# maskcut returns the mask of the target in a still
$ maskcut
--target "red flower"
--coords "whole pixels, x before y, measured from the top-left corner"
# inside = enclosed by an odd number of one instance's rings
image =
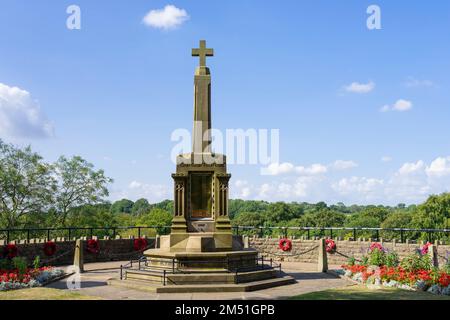
[[[55,254],[56,250],[56,246],[55,242],[51,241],[49,241],[44,244],[44,248],[43,249],[46,256],[53,256]]]
[[[326,247],[326,252],[332,254],[334,254],[336,251],[336,242],[335,244],[334,240],[330,239],[326,239],[325,241]]]
[[[381,244],[379,243],[372,243],[370,246],[369,250],[372,252],[372,251],[377,250],[382,251],[384,250]]]
[[[134,239],[134,241],[133,246],[135,251],[142,251],[146,249],[148,245],[147,239],[143,238],[136,238],[138,239]]]
[[[286,251],[291,251],[292,247],[292,243],[291,240],[287,239],[280,239],[279,244],[279,248],[283,251],[288,252]]]
[[[432,244],[429,242],[427,242],[421,249],[420,254],[421,252],[421,256],[422,255],[428,254],[429,248]]]
[[[91,239],[87,241],[87,246],[86,250],[90,253],[94,254],[98,254],[100,251],[99,244],[98,240],[94,239]]]
[[[8,244],[4,247],[4,251],[3,253],[4,257],[9,258],[7,259],[12,259],[17,256],[18,252],[18,248],[17,247],[15,244]]]

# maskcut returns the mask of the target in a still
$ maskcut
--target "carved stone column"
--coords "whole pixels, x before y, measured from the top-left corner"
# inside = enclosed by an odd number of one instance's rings
[[[172,228],[171,233],[187,233],[186,214],[187,210],[186,203],[187,175],[183,174],[172,174],[172,178],[174,179],[174,210],[173,215],[174,215],[172,223]]]
[[[228,214],[228,208],[229,186],[229,181],[232,175],[228,174],[220,173],[222,174],[217,174],[218,185],[217,214],[216,229],[219,231],[227,231],[231,232],[231,225],[230,220]]]

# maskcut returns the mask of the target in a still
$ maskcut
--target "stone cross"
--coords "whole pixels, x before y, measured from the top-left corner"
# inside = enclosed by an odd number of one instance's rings
[[[214,56],[214,50],[209,48],[206,48],[206,41],[204,40],[200,40],[200,48],[196,48],[192,49],[192,56],[195,57],[200,57],[200,67],[206,67],[206,57],[210,57]]]

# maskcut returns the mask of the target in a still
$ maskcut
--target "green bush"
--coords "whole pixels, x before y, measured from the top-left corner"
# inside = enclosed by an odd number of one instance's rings
[[[375,249],[370,252],[368,257],[369,259],[369,265],[380,266],[385,265],[385,252],[381,250]]]
[[[22,276],[26,274],[27,268],[27,262],[25,258],[21,257],[16,257],[12,259],[12,263],[15,269],[19,270],[18,271],[19,276]]]
[[[385,265],[388,267],[397,267],[399,264],[399,259],[398,254],[394,252],[390,252],[385,255]]]
[[[421,255],[416,253],[406,257],[400,262],[400,266],[404,269],[409,272],[412,272],[420,270],[431,270],[432,268],[432,263],[431,259],[429,255]]]

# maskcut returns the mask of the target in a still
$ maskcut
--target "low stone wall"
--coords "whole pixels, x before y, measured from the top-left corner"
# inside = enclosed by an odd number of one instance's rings
[[[292,239],[292,250],[289,252],[283,252],[279,247],[279,239],[271,238],[260,238],[254,237],[249,239],[249,247],[256,249],[264,256],[279,261],[314,263],[318,263],[318,250],[319,240]],[[341,265],[346,263],[349,257],[353,257],[360,259],[366,254],[372,242],[370,241],[364,241],[360,239],[356,241],[340,240],[335,240],[337,248],[337,253],[333,254],[328,254],[328,263],[331,265]],[[382,242],[383,247],[390,251],[395,251],[401,259],[413,253],[422,246],[422,243],[409,243],[387,242]],[[438,261],[440,266],[445,265],[450,257],[450,244],[434,243],[437,248]]]
[[[14,242],[17,246],[18,250],[18,256],[26,258],[28,263],[31,264],[36,256],[40,256],[41,261],[43,265],[49,265],[56,266],[73,264],[75,248],[75,239],[70,240],[58,239],[53,240],[56,245],[56,251],[54,255],[47,257],[44,252],[44,247],[46,240],[42,239],[33,239],[28,242],[24,241]],[[99,239],[99,253],[95,254],[87,252],[86,247],[86,241],[84,241],[84,263],[115,261],[124,261],[138,258],[142,256],[142,252],[134,250],[134,238],[127,239]],[[155,238],[147,238],[148,247],[153,248],[155,245]],[[0,249],[6,244],[2,241]]]

